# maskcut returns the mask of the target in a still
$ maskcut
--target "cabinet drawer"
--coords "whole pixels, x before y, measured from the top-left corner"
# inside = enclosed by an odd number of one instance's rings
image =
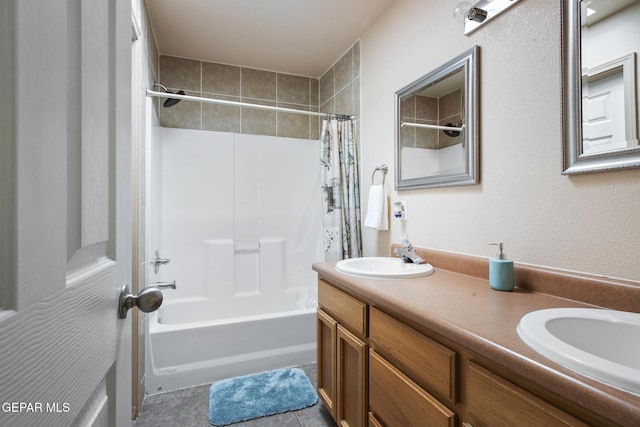
[[[477,421],[487,426],[517,426],[522,425],[557,426],[587,426],[587,425],[513,384],[471,362],[468,367],[468,410]]]
[[[366,304],[352,297],[321,280],[318,281],[318,298],[319,306],[327,312],[346,328],[362,337],[366,337]]]
[[[369,408],[373,415],[369,417],[388,427],[453,427],[455,423],[455,414],[399,371],[374,351],[370,349],[369,356]]]
[[[392,357],[406,374],[422,386],[449,398],[453,403],[456,398],[455,375],[455,352],[423,335],[417,331],[380,311],[372,307],[370,311],[370,323],[369,328],[370,340],[374,349],[382,349]]]

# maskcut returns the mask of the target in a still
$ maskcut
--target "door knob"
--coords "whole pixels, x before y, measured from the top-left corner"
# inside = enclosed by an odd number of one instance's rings
[[[147,313],[155,311],[161,306],[163,299],[163,293],[157,288],[145,288],[136,295],[131,294],[128,285],[124,285],[120,293],[118,315],[120,319],[125,319],[127,316],[128,310],[135,306],[143,312]]]

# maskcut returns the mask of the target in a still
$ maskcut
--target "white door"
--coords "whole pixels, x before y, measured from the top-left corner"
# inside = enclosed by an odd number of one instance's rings
[[[0,66],[4,93],[0,100],[2,142],[0,154],[0,376],[0,426],[122,426],[131,424],[130,387],[130,320],[120,320],[117,315],[119,290],[131,277],[130,196],[131,187],[130,112],[130,78],[131,2],[126,0],[6,0],[0,6]]]

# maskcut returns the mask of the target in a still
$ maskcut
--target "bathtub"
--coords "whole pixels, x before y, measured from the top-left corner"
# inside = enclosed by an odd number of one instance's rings
[[[260,372],[267,370],[311,363],[316,361],[315,308],[304,308],[274,313],[222,318],[215,320],[204,320],[212,317],[212,307],[204,297],[164,302],[159,310],[149,315],[146,376],[146,388],[149,395],[212,382],[224,378]]]
[[[317,303],[317,275],[311,268],[312,263],[325,259],[322,232],[322,197],[320,191],[320,170],[317,166],[319,141],[169,128],[158,128],[149,142],[150,195],[148,201],[149,247],[172,260],[156,270],[152,262],[147,264],[147,283],[176,281],[177,288],[163,291],[164,302],[157,312],[146,315],[145,386],[150,394],[203,384],[224,378],[314,362],[316,358],[315,331],[315,307]]]

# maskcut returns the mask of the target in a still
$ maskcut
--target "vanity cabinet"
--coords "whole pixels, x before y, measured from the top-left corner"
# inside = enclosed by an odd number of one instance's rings
[[[374,417],[380,424],[390,426],[415,426],[454,427],[456,418],[455,414],[429,392],[437,395],[443,400],[455,404],[456,353],[374,307],[370,307],[369,340],[371,344],[369,384],[369,409]]]
[[[422,387],[454,404],[456,397],[456,353],[376,308],[372,307],[370,311],[370,328],[369,339],[371,343],[371,347],[384,355]]]
[[[336,422],[343,427],[363,427],[367,425],[367,368],[368,368],[366,335],[367,331],[367,305],[360,301],[320,280],[318,286],[319,309],[317,315],[318,389],[320,397]]]
[[[336,416],[336,381],[337,363],[336,359],[337,331],[337,322],[320,309],[318,309],[317,314],[317,384],[318,393],[320,398],[331,415],[335,420]]]
[[[374,420],[373,425],[389,426],[418,427],[428,426],[437,427],[454,427],[456,418],[454,413],[442,404],[375,351],[370,349],[369,358],[369,417]]]
[[[366,383],[367,367],[367,344],[358,338],[340,325],[338,325],[337,342],[337,397],[336,420],[341,427],[357,427],[366,425],[367,393]]]
[[[468,398],[468,411],[472,419],[476,420],[468,427],[531,425],[533,419],[539,426],[589,426],[574,418],[519,387],[472,362],[468,362],[467,376]]]
[[[566,426],[611,425],[597,415],[579,412],[589,423],[585,423],[564,411],[557,398],[543,391],[533,394],[512,377],[506,379],[496,372],[500,369],[491,370],[492,362],[470,352],[462,346],[443,338],[436,338],[426,330],[419,331],[404,321],[358,299],[320,279],[319,284],[318,335],[318,393],[328,410],[340,427],[424,427],[494,427],[523,425]]]

